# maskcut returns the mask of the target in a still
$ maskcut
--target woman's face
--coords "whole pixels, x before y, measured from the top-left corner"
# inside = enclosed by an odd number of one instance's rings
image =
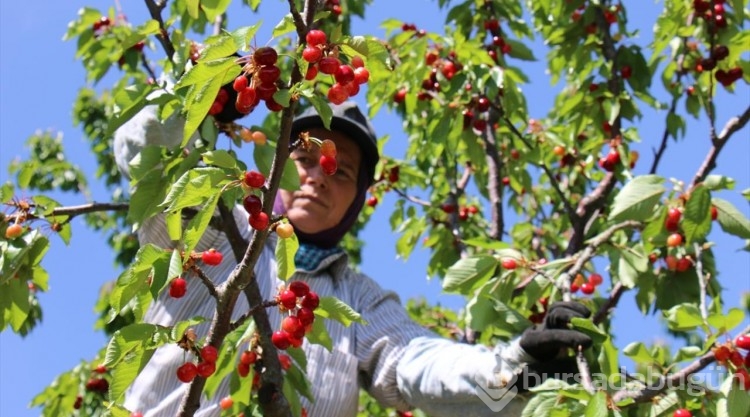
[[[279,190],[283,203],[287,210],[286,215],[296,228],[308,234],[313,234],[333,227],[339,223],[356,197],[357,189],[357,181],[361,160],[360,148],[347,136],[339,132],[333,132],[320,128],[314,128],[309,131],[310,136],[320,139],[331,139],[336,145],[337,153],[336,157],[338,168],[334,175],[324,175],[319,164],[320,154],[318,146],[311,146],[312,150],[297,149],[291,155],[291,159],[295,162],[300,178],[300,189],[294,192]]]

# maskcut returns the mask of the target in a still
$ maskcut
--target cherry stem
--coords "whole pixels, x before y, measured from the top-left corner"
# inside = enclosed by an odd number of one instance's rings
[[[191,268],[196,274],[207,289],[210,294],[213,298],[218,300],[218,294],[215,286],[212,281],[204,272],[198,265],[192,264]]]

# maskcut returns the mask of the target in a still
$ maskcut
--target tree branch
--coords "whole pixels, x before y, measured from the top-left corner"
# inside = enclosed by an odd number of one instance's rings
[[[691,188],[703,181],[716,166],[716,161],[720,152],[730,137],[736,132],[742,129],[750,120],[750,106],[741,114],[742,115],[731,118],[725,125],[718,137],[713,141],[713,145],[699,169],[696,173],[691,184]]]
[[[175,49],[170,39],[169,34],[160,12],[166,7],[166,0],[163,0],[157,4],[154,0],[144,0],[149,11],[151,18],[158,22],[160,29],[160,34],[157,36],[169,60],[173,61]]]
[[[604,321],[607,316],[617,305],[622,295],[627,289],[621,282],[617,282],[613,287],[607,300],[598,310],[593,317],[592,320],[594,324],[599,324]]]
[[[700,371],[712,363],[716,361],[716,359],[713,351],[709,351],[692,363],[678,372],[672,374],[667,377],[662,377],[656,384],[637,390],[623,390],[618,392],[612,397],[612,401],[616,403],[631,397],[636,403],[640,403],[649,401],[669,388],[679,386],[687,380],[691,375]],[[750,325],[741,331],[737,337],[741,335],[745,335],[750,332]]]
[[[202,282],[207,289],[210,294],[214,299],[218,300],[218,294],[215,286],[212,281],[204,272],[201,268],[194,264],[191,269],[193,270]]]
[[[504,231],[504,220],[503,211],[501,171],[502,169],[502,160],[501,160],[494,129],[491,126],[495,123],[489,123],[480,136],[485,146],[486,160],[488,167],[488,188],[491,211],[490,236],[492,239],[501,241]]]
[[[24,217],[28,220],[33,220],[61,216],[69,216],[68,222],[73,218],[79,215],[104,211],[126,211],[129,207],[129,203],[89,203],[83,205],[59,207],[54,208],[49,214],[44,215],[44,217],[36,215],[32,213],[26,213]],[[17,212],[8,215],[7,219],[14,219],[18,216]],[[36,207],[33,204],[32,207]]]

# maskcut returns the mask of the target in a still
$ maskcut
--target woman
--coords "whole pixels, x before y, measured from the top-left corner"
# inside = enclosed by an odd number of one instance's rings
[[[274,208],[277,214],[286,214],[300,241],[300,248],[295,259],[297,270],[291,280],[305,281],[319,296],[336,296],[358,312],[367,323],[346,327],[327,319],[325,324],[333,342],[332,351],[306,341],[302,346],[308,358],[306,373],[311,382],[315,403],[303,401],[310,417],[352,417],[357,414],[358,390],[363,387],[384,406],[407,410],[416,406],[432,416],[481,416],[488,415],[519,416],[524,405],[524,396],[508,395],[505,389],[524,368],[525,364],[553,358],[563,347],[589,346],[591,341],[583,334],[564,328],[570,318],[588,316],[589,312],[578,304],[557,304],[550,308],[546,327],[526,332],[523,337],[491,349],[484,346],[461,344],[443,338],[421,327],[410,319],[395,293],[383,289],[372,279],[351,269],[346,255],[337,245],[355,221],[362,207],[379,158],[373,128],[353,102],[331,107],[334,114],[330,131],[324,129],[321,119],[310,109],[294,120],[293,137],[304,131],[317,138],[334,140],[337,148],[338,172],[328,177],[319,166],[319,151],[298,149],[291,154],[300,175],[300,189],[293,192],[281,190]],[[126,406],[147,416],[175,416],[186,386],[175,378],[175,371],[184,361],[184,351],[175,345],[159,348],[127,394]],[[163,297],[148,310],[146,321],[167,326],[195,316],[212,317],[214,304],[210,296],[197,280],[189,280],[187,295],[179,299]],[[275,239],[271,236],[256,265],[255,272],[263,297],[272,300],[281,281],[276,277]],[[125,125],[115,138],[119,165],[127,174],[127,163],[142,144],[150,142],[147,134],[128,135],[133,128]],[[152,243],[165,248],[173,247],[160,217],[146,222],[138,232],[141,244]],[[210,228],[195,250],[200,251],[213,247],[224,254],[232,253],[227,238]],[[228,393],[227,377],[212,400],[203,399],[198,416],[219,416],[218,400]],[[208,274],[219,282],[225,279],[237,264],[227,255],[219,266],[207,269]],[[244,237],[249,240],[248,215],[240,205],[234,208],[235,219]],[[268,309],[272,326],[278,329],[281,318],[278,309]],[[237,317],[249,309],[246,300],[242,297],[234,312]],[[199,336],[206,335],[206,323],[195,327]],[[182,133],[177,129],[173,143],[178,143]],[[133,123],[145,124],[140,114]]]

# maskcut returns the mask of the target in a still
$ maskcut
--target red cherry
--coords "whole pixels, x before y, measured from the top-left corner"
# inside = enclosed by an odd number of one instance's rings
[[[307,71],[305,75],[305,80],[309,81],[313,80],[317,77],[318,71],[318,67],[315,65],[310,65],[307,70]]]
[[[710,211],[711,218],[712,220],[716,220],[718,216],[718,210],[715,205],[714,207],[712,204]]]
[[[233,405],[233,400],[231,397],[227,396],[223,398],[222,398],[219,403],[220,407],[222,410],[226,410],[232,407]]]
[[[318,61],[318,65],[320,72],[329,75],[334,75],[337,71],[341,64],[339,60],[336,57],[329,56],[322,58]]]
[[[262,208],[262,204],[261,199],[257,196],[252,194],[245,197],[243,201],[243,205],[246,211],[251,215],[256,215],[261,212]]]
[[[490,101],[487,97],[483,96],[477,100],[477,110],[481,112],[484,112],[489,110],[490,106]]]
[[[281,74],[281,70],[275,65],[269,65],[261,67],[258,73],[258,77],[263,84],[269,84],[273,83],[278,80]]]
[[[456,208],[455,204],[445,203],[441,205],[441,207],[442,211],[448,214],[450,214],[454,212]]]
[[[130,414],[130,417],[143,417],[143,414],[140,412],[134,412]]]
[[[222,103],[217,100],[215,100],[212,104],[208,111],[208,114],[213,116],[218,114],[222,112],[224,107]]]
[[[324,155],[321,155],[319,162],[322,170],[326,175],[332,175],[336,173],[337,169],[337,162],[335,158]]]
[[[735,343],[737,347],[746,350],[750,350],[750,335],[741,335],[736,339]]]
[[[357,68],[363,68],[365,64],[363,59],[360,55],[356,55],[351,58],[351,66],[356,69]]]
[[[682,214],[681,210],[679,208],[673,207],[668,210],[667,218],[666,218],[668,222],[672,222],[677,223],[680,221]]]
[[[679,246],[683,243],[683,239],[681,235],[678,233],[674,233],[670,235],[669,235],[667,239],[666,243],[668,247],[674,247]]]
[[[673,417],[692,417],[692,413],[686,409],[678,409],[673,413]]]
[[[279,354],[278,357],[281,367],[283,370],[287,370],[291,367],[292,363],[291,358],[289,355],[283,354]]]
[[[589,295],[594,293],[595,291],[595,287],[592,283],[588,282],[584,282],[580,287],[581,291],[585,294]]]
[[[360,89],[359,84],[355,81],[354,80],[344,85],[345,89],[349,98],[357,95],[359,93]]]
[[[265,176],[261,173],[257,171],[247,171],[244,177],[244,181],[247,186],[254,188],[260,188],[264,185],[265,181]]]
[[[677,221],[673,221],[669,219],[665,219],[665,229],[670,232],[675,232],[679,230],[679,224]]]
[[[263,212],[260,212],[256,214],[251,214],[249,217],[249,223],[252,228],[256,230],[265,230],[268,226],[269,222],[269,218],[267,214]]]
[[[321,142],[320,149],[321,156],[322,155],[334,158],[336,156],[337,152],[335,142],[329,139],[326,139]]]
[[[502,267],[505,269],[512,270],[516,269],[517,265],[517,263],[515,259],[511,258],[504,258],[501,262]]]
[[[303,307],[298,310],[296,314],[297,318],[299,319],[303,326],[307,327],[309,325],[313,323],[315,316],[313,310],[308,307]],[[304,298],[303,301],[304,303]]]
[[[744,362],[744,359],[739,351],[735,350],[732,350],[730,354],[729,360],[735,367],[739,367],[743,366]]]
[[[363,67],[359,67],[354,69],[354,81],[358,84],[364,84],[368,82],[370,74],[368,70]]]
[[[233,84],[233,88],[236,92],[240,92],[244,90],[244,89],[248,87],[248,81],[247,77],[243,74],[237,76],[234,81]]]
[[[241,354],[240,358],[240,362],[241,364],[250,365],[256,362],[257,360],[257,353],[253,351],[245,351]]]
[[[94,369],[94,372],[101,374],[103,374],[107,372],[107,367],[101,364]]]
[[[289,290],[293,292],[297,297],[304,297],[311,291],[307,283],[303,281],[292,281],[289,285]]]
[[[714,353],[715,359],[720,363],[726,363],[728,360],[731,354],[731,352],[727,346],[722,345],[716,348],[715,347]]]
[[[275,331],[272,335],[272,342],[277,349],[283,350],[287,349],[290,345],[289,334],[284,331]]]
[[[206,378],[214,374],[215,370],[216,370],[216,366],[215,362],[202,361],[197,366],[197,374],[202,377]]]
[[[315,46],[323,44],[327,42],[327,38],[326,33],[320,30],[314,29],[309,31],[306,35],[306,43],[311,46]]]
[[[403,88],[399,90],[394,94],[393,101],[398,104],[403,102],[405,99],[407,92],[408,91],[404,88]]]
[[[337,82],[345,85],[354,80],[354,69],[350,66],[346,64],[343,64],[339,66],[334,74],[334,77]]]
[[[194,363],[190,362],[186,362],[177,369],[177,376],[180,381],[184,383],[188,383],[192,381],[196,377],[197,373],[197,367]]]
[[[282,330],[290,334],[296,334],[299,330],[304,328],[300,320],[295,316],[288,316],[283,319],[281,324]]]
[[[327,96],[330,102],[334,104],[341,104],[349,98],[349,93],[344,85],[338,83],[334,83],[329,89]]]
[[[603,283],[603,279],[601,275],[597,273],[594,273],[589,276],[588,280],[592,285],[597,286]]]
[[[289,290],[285,290],[280,293],[278,297],[279,299],[279,303],[285,308],[290,310],[296,308],[297,295],[293,292]]]
[[[302,58],[309,63],[313,64],[317,62],[321,59],[323,54],[321,49],[317,47],[313,46],[308,46],[303,49]]]
[[[667,255],[665,258],[665,262],[668,270],[670,271],[674,271],[676,270],[678,261],[677,258],[671,255]]]
[[[204,264],[215,266],[221,263],[223,259],[223,255],[215,249],[212,248],[207,251],[204,251],[201,257]]]
[[[311,291],[306,295],[305,295],[301,302],[301,307],[307,308],[311,310],[315,310],[319,305],[320,299],[316,292]]]
[[[689,256],[680,258],[677,262],[676,267],[676,271],[679,272],[684,272],[691,268],[692,266],[692,262]]]
[[[250,370],[250,365],[248,364],[243,363],[239,363],[237,367],[238,375],[239,373],[240,377],[245,377],[249,374]]]
[[[734,374],[740,384],[745,391],[750,391],[750,374],[747,369],[741,368],[736,370],[735,374]]]
[[[266,65],[274,65],[277,61],[278,55],[275,49],[271,47],[261,47],[255,50],[253,55],[253,59],[256,64],[261,66]]]
[[[183,297],[186,293],[186,280],[180,277],[179,277],[171,281],[170,286],[169,293],[171,297],[175,298],[179,298]]]
[[[216,361],[218,357],[218,351],[215,347],[210,345],[205,345],[201,350],[201,357],[203,361],[210,362],[216,362]]]
[[[14,223],[7,227],[5,234],[6,239],[14,239],[20,236],[23,232],[23,228],[20,224]]]
[[[276,85],[272,83],[268,84],[261,83],[256,89],[258,99],[264,100],[268,100],[272,99],[274,94],[279,90]]]

